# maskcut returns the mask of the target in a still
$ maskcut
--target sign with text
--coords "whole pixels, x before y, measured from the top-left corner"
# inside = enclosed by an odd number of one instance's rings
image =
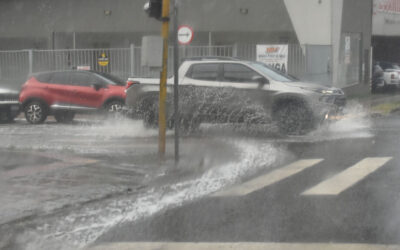
[[[373,0],[373,35],[386,36],[398,36],[400,27],[400,0]]]
[[[288,67],[288,45],[257,45],[256,50],[256,60],[260,62],[262,62],[272,67],[285,73],[287,73]]]
[[[98,59],[98,63],[99,65],[105,67],[106,65],[107,67],[109,63],[109,59],[107,55],[103,52],[99,58]]]

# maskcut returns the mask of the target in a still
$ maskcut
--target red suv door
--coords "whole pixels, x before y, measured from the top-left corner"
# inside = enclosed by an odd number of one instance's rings
[[[56,106],[63,109],[68,109],[71,102],[71,97],[73,90],[74,86],[70,85],[70,72],[53,72],[50,77],[49,82],[44,84],[43,87],[47,93],[46,96],[50,101],[49,105],[53,107]]]
[[[100,108],[103,103],[103,97],[106,90],[107,85],[100,79],[96,77],[96,76],[89,72],[79,71],[69,73],[71,77],[71,83],[75,86],[71,98],[71,104],[78,107],[91,108]]]

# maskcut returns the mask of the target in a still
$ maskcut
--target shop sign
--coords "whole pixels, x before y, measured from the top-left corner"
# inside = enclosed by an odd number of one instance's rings
[[[109,59],[105,53],[103,52],[99,58],[98,59],[98,63],[99,65],[105,67],[106,65],[107,67],[109,63]]]
[[[288,71],[288,46],[287,44],[285,45],[257,45],[256,50],[256,60],[260,62],[262,62],[276,69],[285,73]]]

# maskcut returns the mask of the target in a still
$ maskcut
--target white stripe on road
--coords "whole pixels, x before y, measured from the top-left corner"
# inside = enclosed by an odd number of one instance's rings
[[[201,243],[195,242],[191,243],[157,242],[133,242],[127,243],[110,243],[92,247],[87,250],[245,250],[318,250],[324,249],[325,250],[396,250],[400,249],[400,245],[386,245],[345,243],[266,243],[246,242],[224,243]]]
[[[256,178],[242,184],[216,193],[212,196],[218,197],[225,196],[243,196],[253,192],[271,185],[289,177],[296,174],[321,162],[324,159],[302,159],[281,168],[275,170],[265,175]]]
[[[391,157],[382,157],[378,158],[366,158],[349,168],[345,170],[331,178],[326,180],[302,193],[302,195],[337,195],[354,185],[366,177],[370,174],[374,172],[384,165],[393,158]]]

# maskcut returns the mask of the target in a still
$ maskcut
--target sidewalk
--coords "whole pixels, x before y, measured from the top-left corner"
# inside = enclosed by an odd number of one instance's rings
[[[363,105],[363,107],[369,111],[371,115],[386,115],[396,111],[396,110],[400,108],[400,92],[398,91],[394,92],[394,91],[390,93],[385,93],[371,94],[371,95],[359,98],[357,97],[353,98],[349,98],[348,101],[354,101],[359,103]]]

